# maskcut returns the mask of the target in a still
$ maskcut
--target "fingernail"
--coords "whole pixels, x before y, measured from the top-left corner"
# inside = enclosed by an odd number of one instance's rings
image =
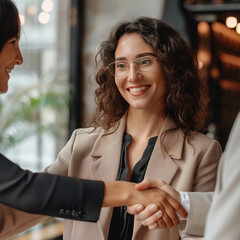
[[[154,212],[155,211],[156,211],[158,207],[157,206],[156,204],[151,204],[150,209],[150,210]]]
[[[137,211],[142,211],[144,207],[142,205],[138,205],[137,207]]]
[[[158,211],[153,215],[160,217],[159,216],[163,215],[162,214],[162,211],[160,210]]]

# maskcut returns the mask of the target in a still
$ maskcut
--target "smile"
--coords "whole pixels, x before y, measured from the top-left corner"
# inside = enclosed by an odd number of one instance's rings
[[[136,93],[141,92],[149,88],[149,86],[142,86],[140,87],[128,88],[131,93]]]

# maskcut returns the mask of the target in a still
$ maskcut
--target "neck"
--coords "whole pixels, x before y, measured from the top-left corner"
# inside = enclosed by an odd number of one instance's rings
[[[151,113],[141,110],[137,109],[134,109],[134,111],[130,108],[129,108],[127,117],[126,132],[132,135],[133,138],[143,138],[148,139],[155,136],[158,136],[162,127],[164,121],[166,117],[164,112],[163,111],[156,113]]]

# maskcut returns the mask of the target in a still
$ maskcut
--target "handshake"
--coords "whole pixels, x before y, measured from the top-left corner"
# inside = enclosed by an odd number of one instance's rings
[[[139,203],[132,205],[128,205],[127,212],[130,214],[135,215],[135,219],[141,222],[142,225],[146,226],[151,230],[159,228],[170,228],[174,226],[179,224],[180,221],[179,218],[186,219],[188,214],[184,207],[181,204],[181,197],[179,192],[169,185],[162,180],[156,179],[146,179],[140,183],[135,185],[135,189],[146,195],[152,201],[147,205],[139,204]]]

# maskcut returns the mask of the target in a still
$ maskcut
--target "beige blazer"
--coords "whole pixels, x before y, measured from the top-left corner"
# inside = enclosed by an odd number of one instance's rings
[[[159,137],[153,150],[145,175],[146,178],[158,178],[164,180],[179,190],[186,191],[213,191],[215,184],[216,174],[218,162],[221,154],[221,148],[219,143],[200,133],[193,133],[189,141],[185,137],[182,131],[180,129],[169,133],[164,137],[162,145]],[[76,130],[69,141],[59,154],[57,159],[47,170],[47,172],[76,177],[108,181],[116,179],[119,167],[122,139],[125,130],[126,120],[123,116],[116,131],[90,128]],[[81,239],[88,240],[100,240],[107,239],[113,208],[102,208],[98,223],[81,222],[69,220],[64,220],[64,240],[77,240]],[[0,234],[0,239],[22,230],[30,225],[42,219],[40,218],[35,218],[12,209],[8,208],[4,210],[9,214],[8,219],[11,219]],[[133,240],[175,240],[179,239],[178,228],[150,231],[138,222],[134,222]],[[160,136],[165,131],[175,127],[174,123],[167,117],[160,132]],[[10,226],[11,232],[5,233]]]
[[[235,121],[228,140],[224,154],[221,159],[218,170],[217,182],[214,194],[212,193],[189,193],[191,207],[187,226],[184,230],[185,236],[196,235],[203,236],[206,217],[207,219],[206,223],[205,236],[206,240],[240,240],[240,229],[239,225],[240,215],[240,112]]]

